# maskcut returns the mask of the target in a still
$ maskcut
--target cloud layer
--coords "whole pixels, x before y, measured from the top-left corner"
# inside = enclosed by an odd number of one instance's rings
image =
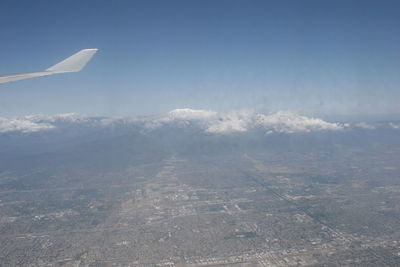
[[[165,127],[196,127],[206,133],[213,134],[225,134],[245,132],[253,130],[259,130],[263,131],[267,134],[276,133],[283,133],[288,134],[304,132],[329,131],[338,131],[352,127],[365,130],[372,130],[377,127],[363,122],[352,124],[344,124],[325,121],[321,119],[304,116],[288,111],[279,111],[275,113],[266,114],[250,110],[243,110],[220,113],[210,110],[195,110],[187,109],[176,109],[162,115],[137,118],[90,117],[73,113],[53,115],[32,115],[16,118],[9,119],[0,117],[0,133],[18,132],[25,133],[29,133],[41,131],[47,131],[72,126],[103,128],[120,127],[138,127],[146,131],[151,131]],[[393,129],[400,128],[397,124],[390,123],[389,127]]]
[[[200,127],[207,133],[224,134],[238,132],[246,132],[255,129],[260,129],[264,130],[268,133],[287,133],[306,132],[326,130],[339,130],[343,129],[343,125],[336,123],[331,123],[315,118],[311,118],[299,115],[293,112],[281,111],[271,114],[265,114],[247,110],[235,111],[224,113],[218,113],[214,111],[205,110],[177,109],[157,118],[147,121],[146,127],[151,128],[156,128],[168,124],[174,123],[178,125],[196,125]]]
[[[17,132],[28,133],[55,128],[56,127],[48,123],[42,122],[44,123],[37,123],[29,119],[23,118],[8,119],[0,117],[0,133]]]

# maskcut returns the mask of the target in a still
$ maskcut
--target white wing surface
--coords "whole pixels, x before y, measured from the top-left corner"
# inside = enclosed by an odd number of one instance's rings
[[[25,79],[43,76],[61,73],[75,72],[79,72],[87,63],[97,51],[99,49],[84,49],[58,63],[43,71],[26,73],[22,73],[5,75],[0,75],[0,83],[5,83]]]

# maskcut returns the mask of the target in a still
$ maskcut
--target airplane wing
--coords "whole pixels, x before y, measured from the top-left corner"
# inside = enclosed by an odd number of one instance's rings
[[[73,72],[79,72],[87,63],[97,51],[99,49],[84,49],[56,64],[45,70],[37,72],[23,73],[4,75],[0,75],[0,83],[5,83],[25,79],[55,74]]]

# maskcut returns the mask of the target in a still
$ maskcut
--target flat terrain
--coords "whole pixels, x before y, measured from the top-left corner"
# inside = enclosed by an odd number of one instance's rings
[[[400,264],[400,148],[379,143],[372,146],[346,146],[338,144],[321,147],[277,149],[258,147],[226,147],[214,149],[176,149],[131,151],[131,147],[127,146],[123,142],[94,149],[80,146],[80,154],[72,157],[64,150],[24,158],[16,167],[4,167],[0,174],[0,261],[2,266],[307,266],[396,266]],[[122,164],[120,160],[112,161],[121,156],[126,159]]]

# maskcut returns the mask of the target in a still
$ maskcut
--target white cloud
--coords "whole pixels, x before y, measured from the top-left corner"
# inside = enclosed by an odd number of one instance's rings
[[[56,127],[48,123],[38,123],[31,121],[28,119],[21,118],[9,119],[4,118],[0,117],[0,133],[17,132],[28,133],[55,128]]]
[[[223,113],[218,113],[214,111],[206,110],[176,109],[160,117],[145,120],[145,127],[149,129],[154,129],[164,125],[174,123],[183,126],[191,124],[196,124],[206,132],[211,133],[216,133],[220,134],[238,132],[245,132],[254,129],[262,129],[269,133],[275,132],[282,133],[308,132],[326,130],[342,130],[344,126],[337,123],[330,123],[317,118],[311,118],[299,115],[292,112],[282,111],[272,114],[264,114],[249,110],[242,110]]]
[[[367,123],[363,122],[359,122],[361,123],[357,123],[356,122],[355,127],[365,129],[371,130],[376,129],[376,127]]]
[[[57,128],[57,124],[62,123],[71,123],[75,124],[79,123],[81,124],[91,122],[89,117],[74,113],[65,113],[67,114],[45,115],[29,115],[21,117],[15,118],[6,118],[0,117],[0,133],[15,132],[29,133],[53,129]]]
[[[183,109],[176,109],[169,112],[160,116],[150,117],[143,118],[142,121],[147,129],[155,129],[160,127],[164,125],[172,124],[173,123],[177,124],[181,126],[186,126],[192,123],[198,123],[202,124],[206,121],[211,119],[217,115],[217,112],[209,110],[196,110],[185,108]]]
[[[90,121],[90,118],[86,116],[80,114],[74,113],[64,113],[66,114],[46,115],[29,115],[22,118],[35,122],[40,122],[55,123],[59,122],[78,123],[86,123]]]
[[[247,111],[240,112],[232,112],[224,114],[213,120],[209,124],[206,129],[206,132],[213,133],[221,133],[240,132],[244,132],[248,130],[251,126],[252,120],[252,113]]]
[[[257,114],[256,117],[257,118],[256,125],[270,131],[281,133],[287,133],[306,132],[328,130],[343,130],[343,125],[336,123],[330,123],[318,118],[312,118],[304,116],[299,115],[295,113],[286,111],[280,111],[273,114],[268,115],[262,114]]]
[[[266,131],[266,133],[287,133],[306,132],[326,130],[342,130],[344,126],[337,123],[332,123],[326,122],[320,119],[301,116],[292,112],[281,111],[271,114],[264,114],[251,111],[240,111],[238,112],[232,112],[220,115],[219,119],[211,122],[206,130],[207,132],[216,133],[245,132],[254,129],[261,129]]]
[[[171,120],[177,119],[198,120],[203,120],[211,118],[216,116],[217,112],[209,110],[195,110],[187,108],[183,108],[185,109],[176,109],[169,112],[168,111],[167,115]]]
[[[73,113],[53,115],[32,115],[19,118],[6,119],[0,117],[0,133],[14,131],[18,131],[26,133],[56,128],[76,124],[93,127],[101,127],[136,126],[143,127],[144,130],[149,131],[165,126],[177,126],[181,127],[194,126],[199,128],[208,133],[221,134],[225,134],[239,132],[245,132],[256,129],[260,129],[268,133],[290,133],[320,131],[335,131],[345,128],[344,124],[333,123],[327,122],[321,119],[302,116],[292,112],[282,111],[270,114],[264,114],[249,110],[242,110],[223,113],[218,113],[211,110],[195,110],[186,108],[184,109],[176,109],[162,115],[142,118],[113,118],[109,117],[97,118],[93,118]]]

